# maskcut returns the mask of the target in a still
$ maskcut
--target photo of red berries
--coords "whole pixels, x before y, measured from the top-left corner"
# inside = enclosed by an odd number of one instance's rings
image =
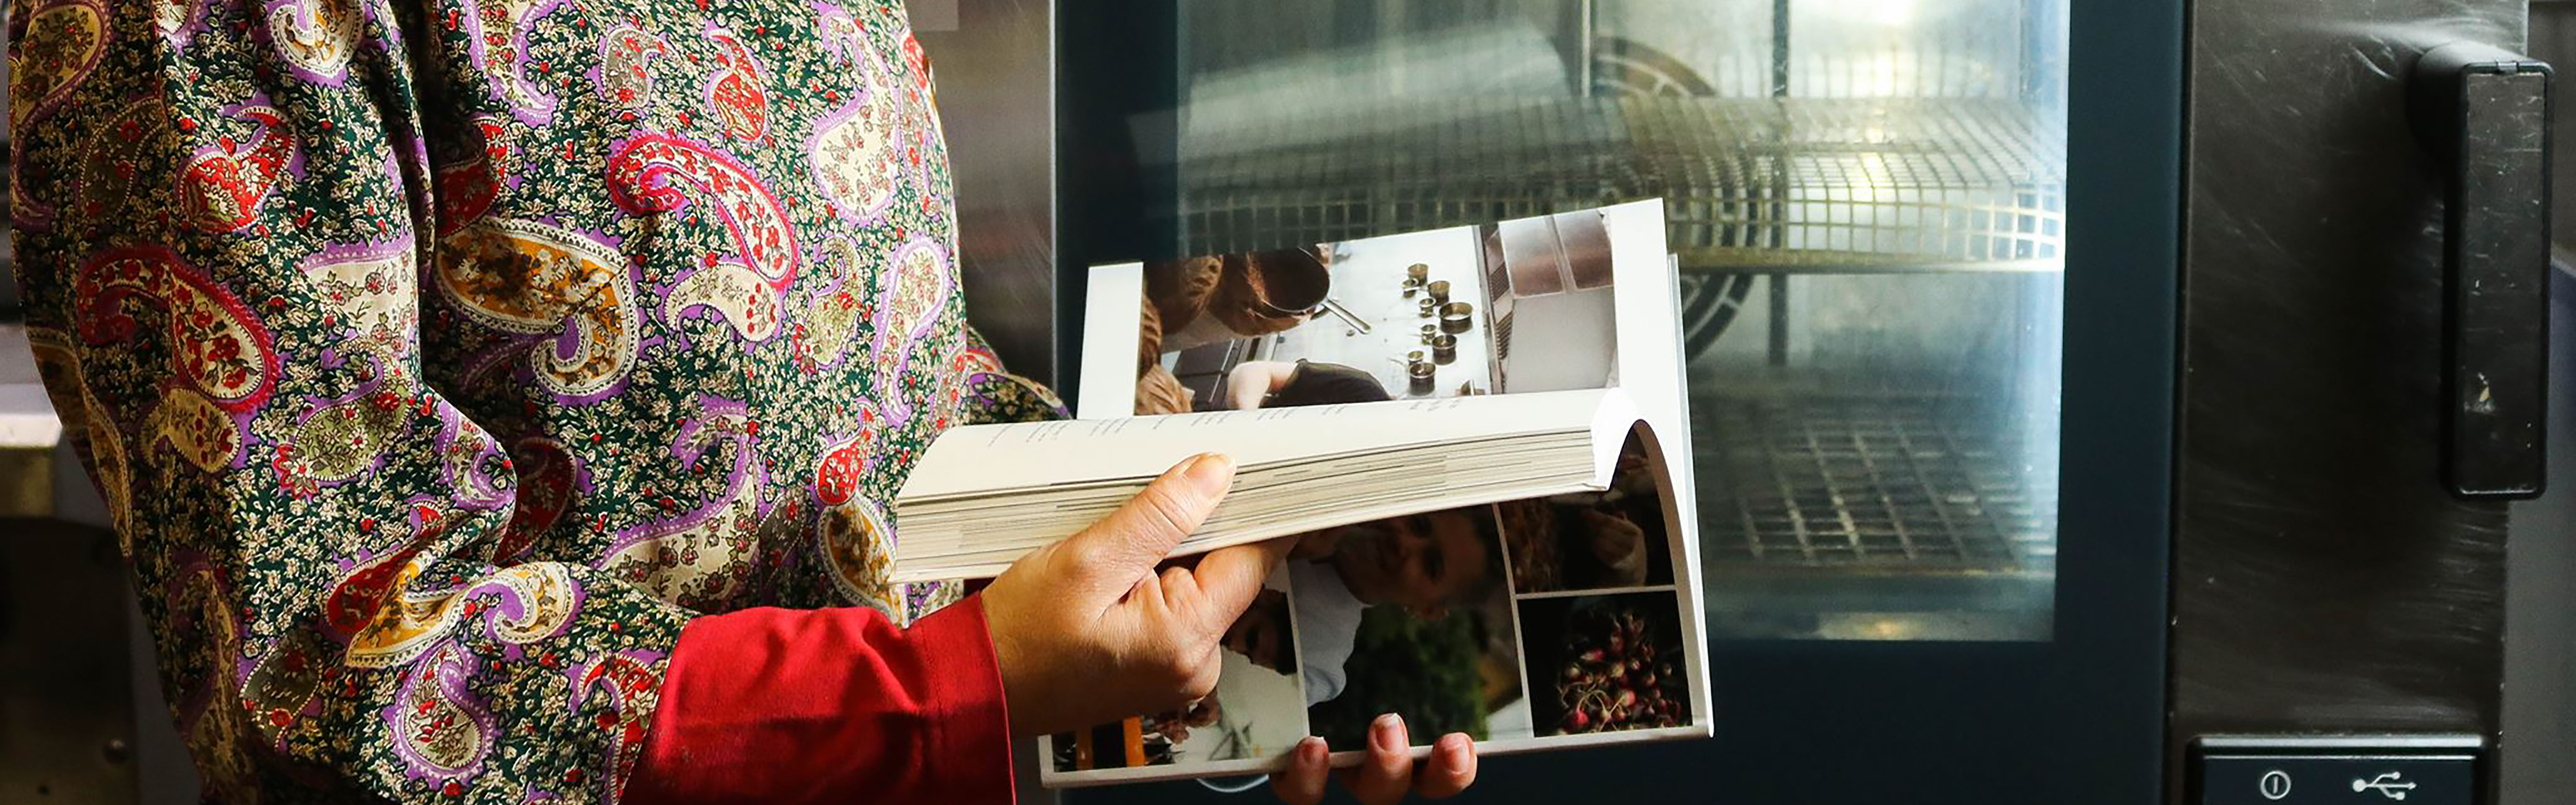
[[[1607,595],[1524,599],[1519,602],[1531,688],[1530,707],[1538,736],[1683,726],[1691,722],[1691,706],[1676,595],[1668,590]]]

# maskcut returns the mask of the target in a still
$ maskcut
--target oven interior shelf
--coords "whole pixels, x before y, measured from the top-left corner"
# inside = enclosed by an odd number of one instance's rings
[[[1665,197],[1670,246],[1687,272],[1816,273],[2060,270],[2066,182],[2051,127],[2023,105],[2001,100],[1660,97],[1480,97],[1321,104],[1289,115],[1208,116],[1183,123],[1181,209],[1188,253],[1214,253],[1486,222],[1656,196]]]
[[[1692,402],[1701,455],[1704,559],[1714,572],[1771,576],[1823,575],[1847,579],[1876,575],[2052,577],[2055,565],[2056,492],[2053,472],[2033,479],[2022,469],[2031,459],[2017,430],[1976,413],[1977,406],[1950,398],[1885,396],[1735,398],[1704,396]]]

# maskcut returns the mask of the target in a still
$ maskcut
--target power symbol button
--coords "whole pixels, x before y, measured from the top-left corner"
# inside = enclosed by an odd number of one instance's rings
[[[2288,773],[2278,769],[2268,771],[2261,776],[2258,783],[2258,790],[2265,799],[2276,801],[2286,798],[2292,789],[2292,780]]]

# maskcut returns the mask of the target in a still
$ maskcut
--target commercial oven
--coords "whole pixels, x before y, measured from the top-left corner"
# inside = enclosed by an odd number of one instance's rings
[[[1683,300],[1717,729],[1710,741],[1490,759],[1471,797],[1482,801],[1979,802],[2556,802],[2576,783],[2562,692],[2566,639],[2516,632],[2520,662],[2507,689],[2507,549],[2533,563],[2516,570],[2517,623],[2567,624],[2569,553],[2543,548],[2576,535],[2567,474],[2572,277],[2548,261],[2549,70],[2527,55],[2523,2],[2211,0],[1332,0],[1031,3],[957,0],[924,40],[938,66],[961,188],[971,316],[1023,330],[1006,355],[1069,384],[1086,265],[1322,242],[1663,198]],[[1227,801],[1186,783],[1065,793],[1072,802]],[[975,300],[977,283],[1053,303]]]

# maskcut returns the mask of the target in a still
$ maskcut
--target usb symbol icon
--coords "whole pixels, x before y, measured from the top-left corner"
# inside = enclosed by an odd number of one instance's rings
[[[2410,781],[2404,781],[2401,772],[2389,771],[2378,775],[2368,781],[2358,778],[2353,779],[2351,785],[2354,792],[2374,791],[2391,800],[2402,801],[2406,799],[2408,794],[2417,784]]]

